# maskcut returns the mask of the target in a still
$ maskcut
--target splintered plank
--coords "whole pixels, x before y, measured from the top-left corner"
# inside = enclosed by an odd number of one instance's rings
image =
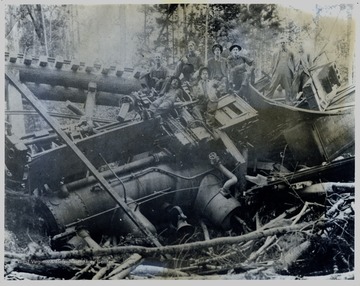
[[[228,136],[226,133],[220,130],[217,130],[216,132],[219,136],[227,150],[234,158],[235,160],[241,164],[246,162],[245,159],[233,142]]]

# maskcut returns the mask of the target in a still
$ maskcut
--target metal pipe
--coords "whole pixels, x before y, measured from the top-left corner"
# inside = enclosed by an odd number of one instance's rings
[[[77,231],[77,235],[83,239],[84,239],[87,244],[90,248],[96,249],[100,249],[101,248],[99,244],[98,244],[93,240],[89,234],[89,232],[85,229],[80,229]]]
[[[108,178],[112,176],[113,176],[113,172],[118,175],[150,164],[155,162],[159,162],[168,157],[168,155],[164,152],[161,152],[153,154],[151,156],[123,165],[113,169],[114,170],[107,170],[101,173],[104,178]],[[68,191],[72,190],[97,182],[96,178],[94,176],[91,176],[72,182],[65,185]]]
[[[222,189],[223,190],[227,193],[229,192],[230,187],[236,184],[238,180],[237,177],[224,166],[220,163],[216,166],[227,178],[228,176],[229,180],[226,181],[223,186]]]
[[[209,154],[210,163],[213,165],[229,179],[226,181],[221,189],[221,190],[224,195],[228,195],[229,194],[229,190],[231,186],[235,185],[238,181],[237,177],[223,165],[221,163],[219,158],[215,152],[213,152]]]

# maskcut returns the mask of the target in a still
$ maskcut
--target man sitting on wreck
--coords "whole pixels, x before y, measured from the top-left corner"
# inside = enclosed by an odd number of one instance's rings
[[[199,81],[197,85],[193,89],[193,99],[197,101],[196,105],[193,108],[193,114],[196,119],[203,121],[205,120],[206,124],[213,126],[215,122],[215,113],[217,109],[218,103],[218,94],[220,89],[216,89],[213,81],[209,80],[209,71],[207,67],[202,67],[199,71]]]
[[[173,108],[175,102],[179,99],[183,101],[183,92],[181,87],[181,83],[179,78],[173,76],[170,80],[165,89],[164,95],[161,96],[153,102],[151,104],[149,108],[150,113],[155,117],[166,114]]]
[[[158,93],[162,88],[163,84],[169,73],[168,69],[162,64],[162,57],[160,53],[156,53],[154,58],[155,60],[155,65],[151,68],[149,73],[150,81],[150,86],[154,88]]]
[[[238,43],[234,43],[229,49],[231,53],[227,60],[228,72],[229,88],[236,92],[242,93],[248,84],[253,69],[248,70],[248,66],[252,66],[254,62],[253,59],[241,54],[242,47]]]
[[[174,77],[175,76],[181,78],[182,75],[182,81],[191,84],[193,80],[193,76],[196,71],[198,71],[202,64],[202,59],[200,56],[200,52],[195,50],[196,45],[194,41],[189,41],[188,46],[188,51],[179,61],[175,69]]]

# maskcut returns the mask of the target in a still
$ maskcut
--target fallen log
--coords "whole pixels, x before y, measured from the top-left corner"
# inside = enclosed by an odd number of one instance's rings
[[[129,274],[137,276],[148,277],[149,275],[153,276],[162,277],[170,277],[174,278],[179,277],[189,277],[190,275],[184,272],[179,270],[166,268],[157,266],[145,265],[140,265],[134,269],[134,270]]]
[[[256,260],[266,249],[266,248],[274,242],[276,238],[276,236],[268,236],[264,244],[256,251],[252,252],[248,258],[245,262],[246,263],[252,262]]]
[[[109,248],[89,249],[55,252],[44,254],[40,253],[36,253],[27,258],[35,260],[42,260],[51,258],[54,259],[62,259],[75,258],[99,256],[117,255],[127,253],[137,253],[143,256],[150,255],[175,254],[181,252],[193,250],[199,250],[220,245],[228,245],[235,244],[278,234],[278,235],[301,230],[311,226],[314,227],[314,223],[303,223],[292,226],[279,227],[265,230],[259,230],[239,236],[215,238],[208,241],[201,241],[178,245],[155,247],[131,246],[124,246]],[[5,253],[5,257],[8,257],[9,253]]]
[[[10,280],[7,278],[11,277],[12,278],[16,277],[18,281],[19,280],[56,280],[57,278],[43,275],[39,275],[25,272],[21,272],[13,271],[13,272],[5,277],[5,280]]]
[[[311,244],[311,242],[307,240],[294,247],[290,248],[290,250],[284,254],[278,263],[277,269],[286,270],[293,264],[294,264],[299,257],[307,251]]]
[[[66,279],[70,279],[72,276],[82,268],[78,266],[80,265],[75,265],[71,263],[67,263],[67,261],[60,262],[50,261],[39,261],[31,260],[29,261],[16,261],[13,266],[13,270],[19,272],[23,272],[30,273],[43,276],[48,276]]]
[[[88,272],[88,271],[91,267],[95,265],[95,262],[91,262],[82,269],[75,274],[70,280],[76,280],[80,278],[84,273]]]
[[[103,278],[110,269],[114,267],[114,263],[109,263],[104,267],[103,267],[93,276],[92,280],[99,280]]]
[[[210,239],[210,237],[208,229],[206,225],[203,221],[204,220],[200,220],[200,224],[203,231],[204,236],[205,240],[205,241],[209,241]],[[213,248],[209,248],[209,253],[210,255],[214,253],[214,252]]]
[[[142,260],[142,256],[139,256],[141,255],[135,253],[135,254],[132,255],[127,259],[119,266],[112,271],[106,278],[107,279],[112,280],[116,280],[125,278],[131,271],[133,269],[139,264],[140,264]]]
[[[244,273],[238,274],[214,275],[203,275],[205,276],[198,275],[194,275],[186,277],[177,277],[177,280],[260,280],[258,279],[265,280],[328,280],[354,280],[355,276],[355,272],[353,271],[348,272],[344,273],[337,273],[321,276],[295,276],[279,275],[271,268],[268,269],[260,269],[262,271],[253,273],[250,271]],[[132,279],[143,279],[143,277],[132,277]],[[174,278],[168,277],[164,277],[161,279],[172,279]],[[158,279],[156,276],[154,279]],[[354,283],[350,285],[355,285]]]
[[[252,240],[249,240],[242,245],[237,247],[237,250],[235,251],[230,252],[223,255],[211,258],[208,258],[204,260],[203,260],[191,265],[194,266],[199,265],[203,265],[207,263],[210,263],[224,259],[226,259],[232,256],[239,255],[239,252],[243,249],[249,248],[251,246]],[[285,219],[286,223],[289,222],[284,218],[288,215],[294,212],[297,208],[298,207],[292,207],[281,214],[277,217],[273,219],[265,224],[259,227],[256,231],[267,229],[274,226],[277,226],[283,223]]]

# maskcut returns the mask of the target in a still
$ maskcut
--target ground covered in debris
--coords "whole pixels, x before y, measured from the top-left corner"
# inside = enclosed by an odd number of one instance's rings
[[[36,204],[32,196],[22,192],[6,191],[5,242],[5,280],[32,280],[91,279],[95,280],[138,279],[314,279],[318,277],[325,279],[354,279],[354,186],[337,187],[335,183],[328,188],[303,196],[297,192],[294,185],[289,185],[286,189],[267,193],[262,190],[256,191],[248,190],[245,196],[239,196],[243,211],[241,228],[223,232],[205,221],[187,221],[196,228],[192,235],[176,237],[171,229],[163,228],[157,238],[164,247],[154,247],[146,238],[136,237],[130,234],[126,236],[103,236],[97,241],[101,248],[97,249],[68,250],[56,251],[51,249],[50,240],[46,233],[39,231],[46,228],[46,222],[33,214]],[[45,126],[37,120],[28,121],[29,129],[36,130]],[[115,114],[112,110],[104,110],[97,115],[108,117]],[[46,106],[51,110],[52,106]]]
[[[194,226],[194,233],[186,236],[174,236],[174,230],[164,228],[158,232],[158,239],[163,246],[155,248],[147,238],[136,237],[130,234],[126,236],[113,236],[103,235],[97,242],[101,248],[96,249],[85,248],[81,250],[67,249],[56,251],[51,249],[50,238],[40,231],[46,228],[46,222],[33,214],[36,207],[34,197],[23,192],[6,191],[5,242],[5,280],[75,280],[82,279],[105,280],[130,279],[247,279],[251,280],[266,279],[315,279],[321,277],[325,279],[354,279],[354,185],[350,183],[338,186],[334,183],[329,183],[331,187],[320,186],[323,190],[300,196],[296,189],[297,185],[289,185],[284,189],[268,193],[260,188],[250,189],[255,185],[248,183],[246,194],[239,197],[243,212],[242,219],[238,218],[241,227],[227,231],[217,229],[208,222],[189,218],[188,222]],[[33,130],[45,128],[38,120],[28,121],[28,128]],[[107,118],[116,115],[111,109],[98,113],[99,117],[105,114]],[[286,181],[279,172],[279,177]]]
[[[159,241],[165,243],[163,247],[153,247],[147,240],[131,236],[113,237],[104,236],[99,243],[102,248],[52,252],[47,238],[38,233],[39,226],[42,222],[30,220],[29,209],[7,205],[9,211],[6,217],[5,248],[5,280],[15,280],[102,279],[106,280],[121,279],[276,279],[312,279],[321,276],[325,279],[354,279],[354,188],[343,188],[340,192],[338,188],[335,192],[329,192],[314,196],[298,204],[291,204],[285,199],[277,205],[265,204],[257,212],[251,213],[251,209],[247,210],[253,217],[246,218],[243,229],[224,232],[213,228],[203,222],[196,224],[194,234],[181,239],[169,241],[169,237],[158,236]],[[15,215],[24,217],[23,222],[27,224],[26,231],[18,232],[12,222]]]

